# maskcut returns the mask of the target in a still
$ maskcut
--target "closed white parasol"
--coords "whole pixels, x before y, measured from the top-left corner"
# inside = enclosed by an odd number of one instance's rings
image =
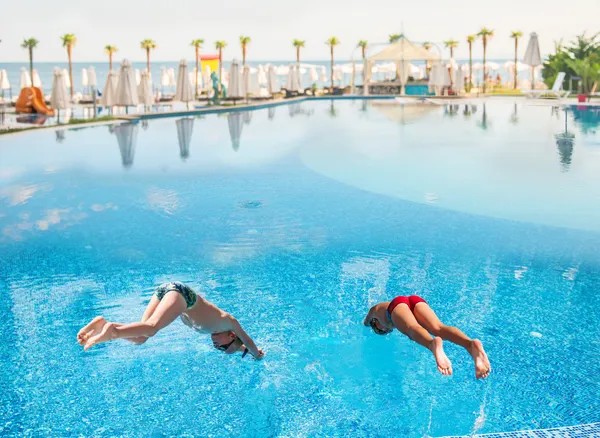
[[[116,99],[115,105],[127,107],[132,106],[137,106],[139,103],[134,72],[130,60],[124,59],[121,63],[119,70],[119,76]]]
[[[175,100],[187,103],[194,99],[194,93],[192,85],[189,78],[188,71],[187,61],[184,59],[182,59],[179,64],[178,74],[177,79],[176,87]]]

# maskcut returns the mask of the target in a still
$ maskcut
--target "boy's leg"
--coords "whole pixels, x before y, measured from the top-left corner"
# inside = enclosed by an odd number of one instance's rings
[[[87,325],[78,332],[77,338],[80,345],[85,345],[88,339],[100,333],[107,321],[101,316],[95,318]],[[156,295],[153,295],[143,314],[141,321],[144,322],[150,318],[158,306],[159,302],[160,302]],[[145,342],[141,337],[134,340],[130,341],[137,344]]]
[[[401,303],[396,306],[393,311],[391,317],[394,324],[402,333],[406,335],[412,340],[430,350],[434,355],[438,369],[443,375],[452,375],[452,366],[450,361],[445,354],[443,350],[443,345],[442,338],[436,337],[435,339],[417,322],[408,305]]]
[[[440,321],[435,313],[427,303],[419,302],[414,306],[414,315],[417,321],[431,333],[442,338],[465,348],[474,360],[476,372],[476,378],[486,378],[489,374],[491,370],[491,365],[482,344],[479,340],[470,338],[460,330],[455,327],[445,325]]]
[[[436,336],[440,336],[442,339],[447,340],[461,346],[467,350],[472,347],[472,340],[460,330],[458,328],[444,325],[439,319],[431,307],[426,302],[420,302],[415,305],[413,313],[419,324],[420,324],[431,333]]]
[[[186,301],[181,294],[175,291],[169,291],[162,299],[153,313],[147,321],[121,325],[109,322],[105,324],[100,333],[88,339],[84,348],[86,350],[96,344],[108,341],[113,339],[128,338],[151,337],[161,329],[165,327],[175,320],[187,307]]]

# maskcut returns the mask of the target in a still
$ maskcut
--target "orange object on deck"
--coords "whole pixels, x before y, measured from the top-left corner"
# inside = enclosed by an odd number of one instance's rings
[[[37,113],[51,116],[54,115],[54,111],[46,106],[43,94],[40,88],[36,87],[24,87],[21,91],[15,106],[16,113]]]

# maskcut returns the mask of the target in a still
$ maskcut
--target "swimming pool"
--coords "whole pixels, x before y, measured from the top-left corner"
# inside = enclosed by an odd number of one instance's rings
[[[600,421],[597,372],[600,361],[600,201],[600,118],[596,109],[564,109],[490,100],[457,106],[399,106],[390,101],[308,101],[250,112],[161,119],[65,131],[47,130],[0,138],[0,284],[3,294],[0,304],[0,434],[34,436],[443,436],[565,426]],[[208,340],[176,322],[141,347],[114,341],[84,353],[74,339],[79,328],[99,313],[122,323],[139,319],[156,285],[170,278],[188,282],[225,310],[232,312],[268,355],[262,363],[216,353]],[[430,354],[399,335],[378,337],[361,325],[369,305],[407,292],[422,295],[443,319],[484,342],[494,369],[487,381],[475,381],[471,359],[455,345],[445,347],[455,369],[450,379],[438,374]]]

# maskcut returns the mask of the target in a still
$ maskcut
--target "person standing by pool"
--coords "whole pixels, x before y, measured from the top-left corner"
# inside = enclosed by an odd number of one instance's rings
[[[87,350],[97,344],[116,339],[123,338],[135,344],[142,344],[159,331],[170,324],[178,317],[188,326],[202,333],[210,333],[214,348],[229,354],[241,351],[243,358],[249,351],[255,359],[259,360],[264,357],[264,352],[258,348],[234,317],[198,295],[189,286],[176,281],[163,284],[157,287],[142,317],[141,322],[124,324],[106,321],[102,316],[96,317],[87,325],[80,330],[77,336],[78,342]]]
[[[471,339],[456,327],[447,326],[442,323],[425,300],[417,296],[397,296],[390,302],[382,302],[371,307],[363,322],[365,326],[370,326],[377,335],[388,335],[395,328],[415,342],[430,350],[434,355],[438,369],[443,375],[452,375],[452,366],[443,349],[443,340],[447,340],[465,348],[474,360],[476,378],[486,378],[490,374],[491,368],[488,358],[480,341],[476,339]]]

